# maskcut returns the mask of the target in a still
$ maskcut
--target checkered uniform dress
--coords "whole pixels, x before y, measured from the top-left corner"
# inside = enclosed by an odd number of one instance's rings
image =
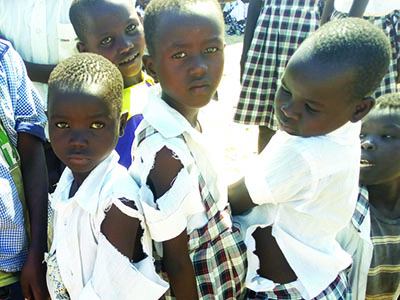
[[[296,288],[295,288],[289,283],[276,286],[271,292],[256,292],[249,290],[248,291],[246,300],[247,299],[262,300],[266,299],[277,300],[295,300],[300,300],[304,299]],[[340,300],[351,299],[351,290],[347,282],[347,275],[346,271],[342,271],[332,283],[322,292],[316,297],[312,300]]]
[[[392,50],[392,57],[387,74],[384,77],[379,87],[378,87],[373,95],[376,98],[384,94],[397,92],[397,87],[396,80],[399,75],[398,72],[398,66],[400,62],[400,10],[395,10],[389,14],[385,16],[364,16],[365,20],[369,21],[384,31],[389,38]],[[346,18],[349,14],[335,10],[332,14],[331,19],[339,19]]]
[[[309,34],[318,28],[321,5],[323,1],[317,0],[265,0],[256,25],[254,35],[247,56],[242,79],[242,88],[234,119],[236,122],[255,125],[266,126],[274,130],[277,130],[277,124],[275,119],[273,106],[275,94],[279,85],[279,81],[289,59],[300,44]]]
[[[239,231],[235,226],[229,227],[225,218],[231,218],[228,205],[223,211],[218,210],[216,203],[206,185],[202,175],[200,174],[198,179],[200,193],[205,207],[208,220],[207,224],[203,227],[192,231],[188,237],[188,247],[189,253],[194,269],[197,283],[199,299],[218,299],[223,300],[232,299],[243,299],[245,291],[244,286],[247,265],[246,248]],[[154,256],[156,260],[156,271],[164,280],[169,281],[162,263],[161,257],[154,251]],[[138,134],[138,145],[150,135],[159,133],[154,128],[149,127]],[[169,289],[162,299],[175,299]]]

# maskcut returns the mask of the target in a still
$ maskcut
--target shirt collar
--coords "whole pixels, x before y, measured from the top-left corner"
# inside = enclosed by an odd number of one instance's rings
[[[103,186],[102,183],[109,172],[118,162],[119,158],[118,154],[114,151],[94,169],[90,173],[79,188],[75,195],[69,199],[69,194],[72,183],[74,179],[71,170],[67,167],[64,171],[53,195],[52,206],[56,211],[59,205],[63,203],[64,204],[74,201],[80,205],[82,209],[92,214],[96,212],[98,207],[100,193]]]
[[[351,122],[348,122],[339,128],[333,131],[325,136],[330,137],[334,139],[339,143],[344,144],[352,144],[356,143],[359,144],[360,142],[359,137],[361,130],[361,121],[359,121],[355,123]]]
[[[143,110],[144,119],[166,138],[169,138],[181,135],[185,132],[187,132],[192,136],[196,137],[200,133],[192,127],[185,117],[184,117],[177,111],[166,103],[161,97],[161,88],[158,83],[150,88],[148,101],[146,105]]]

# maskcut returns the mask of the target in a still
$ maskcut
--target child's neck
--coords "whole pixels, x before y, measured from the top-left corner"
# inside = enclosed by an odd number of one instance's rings
[[[74,179],[71,185],[69,196],[69,198],[71,198],[75,195],[79,188],[80,184]]]
[[[388,183],[374,185],[368,185],[369,198],[369,202],[384,216],[390,219],[396,219],[400,218],[400,182],[392,182]]]
[[[144,80],[142,72],[140,72],[134,76],[130,77],[125,77],[123,78],[124,84],[124,88],[128,88],[137,84],[143,81]]]

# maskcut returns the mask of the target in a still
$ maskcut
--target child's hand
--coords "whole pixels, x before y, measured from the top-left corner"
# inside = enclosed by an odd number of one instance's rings
[[[43,251],[35,251],[34,249],[30,249],[21,272],[21,277],[20,281],[22,289],[23,294],[26,299],[43,300],[50,299],[49,293],[47,288],[46,279],[46,264],[42,263],[43,259]]]

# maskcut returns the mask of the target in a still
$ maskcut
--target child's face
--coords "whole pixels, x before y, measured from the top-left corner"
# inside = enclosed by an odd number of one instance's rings
[[[99,98],[101,93],[84,94],[79,92],[61,93],[56,93],[49,96],[48,115],[49,133],[52,146],[56,154],[65,165],[70,168],[74,176],[75,180],[81,183],[95,167],[107,157],[115,147],[124,124],[122,119],[114,108],[110,108],[109,104]]]
[[[173,107],[185,116],[189,110],[197,110],[209,103],[221,79],[224,63],[224,30],[216,11],[207,9],[207,13],[201,13],[202,9],[198,9],[194,15],[180,15],[171,13],[162,15],[155,39],[153,56],[148,57],[144,60],[147,68],[159,81],[162,88],[162,98]]]
[[[385,183],[396,180],[398,183],[400,180],[400,112],[395,110],[383,109],[375,109],[362,120],[361,139],[361,147],[362,151],[360,169],[360,182],[364,184],[371,185]]]
[[[142,68],[142,57],[145,47],[143,28],[131,0],[111,0],[109,1],[101,1],[97,3],[95,7],[87,10],[87,18],[86,41],[83,43],[78,43],[78,48],[80,52],[92,52],[103,56],[109,60],[117,66],[123,77],[125,83],[130,78],[132,85],[142,80],[141,70]]]
[[[280,129],[285,131],[289,134],[306,137],[324,135],[331,132],[340,127],[349,121],[355,122],[362,118],[365,114],[357,115],[365,109],[364,105],[373,100],[358,101],[350,98],[348,91],[348,87],[353,78],[351,70],[334,70],[321,63],[316,59],[310,59],[306,51],[298,50],[290,60],[282,78],[280,86],[275,97],[275,112]]]

